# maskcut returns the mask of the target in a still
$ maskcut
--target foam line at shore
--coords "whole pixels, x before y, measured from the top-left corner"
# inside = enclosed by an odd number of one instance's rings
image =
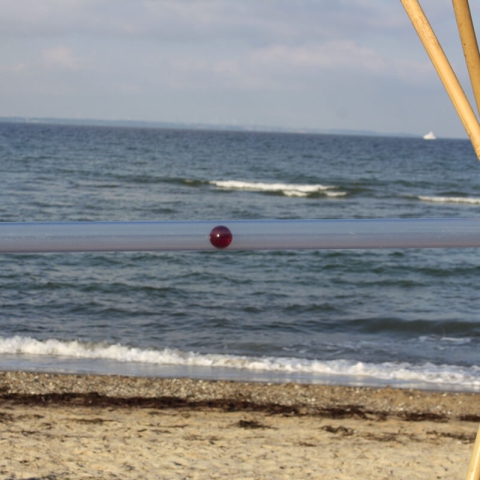
[[[37,356],[41,357],[63,357],[65,359],[85,359],[102,361],[106,360],[122,363],[134,363],[148,365],[219,369],[227,369],[255,373],[266,373],[307,377],[312,379],[331,376],[337,379],[359,378],[371,383],[423,384],[427,388],[456,388],[468,391],[480,391],[480,367],[476,366],[436,365],[429,363],[418,365],[405,362],[400,363],[388,362],[379,364],[348,360],[332,360],[328,361],[287,357],[253,357],[208,353],[185,352],[175,349],[166,348],[160,350],[139,348],[118,344],[94,343],[84,343],[77,341],[61,341],[56,339],[40,340],[28,337],[15,336],[10,338],[0,337],[0,355]],[[60,369],[63,361],[59,358],[58,363]]]

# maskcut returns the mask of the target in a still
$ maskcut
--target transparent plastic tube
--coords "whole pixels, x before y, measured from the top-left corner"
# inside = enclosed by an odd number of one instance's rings
[[[480,247],[480,218],[456,218],[452,219],[386,219],[318,220],[218,221],[131,222],[0,223],[0,253],[79,252],[136,251],[185,251],[222,249],[227,250],[341,249],[355,249]],[[214,234],[218,226],[226,227],[227,237],[219,235],[219,244]]]

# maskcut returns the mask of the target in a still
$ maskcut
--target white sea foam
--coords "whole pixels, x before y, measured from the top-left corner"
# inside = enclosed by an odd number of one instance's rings
[[[112,361],[138,363],[149,365],[188,367],[200,367],[214,369],[229,369],[287,375],[304,375],[312,378],[316,376],[342,378],[352,378],[361,379],[365,382],[412,384],[428,386],[459,388],[466,390],[480,390],[480,366],[465,367],[452,365],[436,365],[429,363],[415,365],[405,362],[401,363],[389,362],[376,364],[357,361],[337,360],[325,361],[283,357],[253,357],[219,354],[202,354],[166,348],[162,350],[136,348],[118,344],[84,343],[78,341],[38,340],[28,337],[15,336],[8,338],[0,337],[0,355],[6,355],[62,357],[72,359],[108,360]],[[58,360],[59,369],[62,361]]]
[[[474,197],[454,197],[432,196],[419,196],[418,198],[423,201],[433,202],[440,203],[453,203],[474,204],[480,204],[480,198]]]
[[[336,197],[345,196],[347,192],[337,191],[331,191],[339,188],[335,186],[329,186],[318,184],[311,185],[293,184],[274,183],[250,182],[231,180],[227,180],[223,181],[210,181],[209,183],[219,188],[230,190],[242,190],[262,192],[279,192],[286,196],[295,197],[306,197],[312,194],[322,194],[329,197]]]
[[[459,338],[451,337],[444,336],[440,337],[433,335],[422,335],[417,339],[421,342],[430,342],[434,341],[436,343],[440,345],[443,343],[449,343],[458,345],[462,345],[471,343],[473,339],[472,337]]]

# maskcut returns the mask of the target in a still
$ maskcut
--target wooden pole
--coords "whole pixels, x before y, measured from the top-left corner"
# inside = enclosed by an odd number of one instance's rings
[[[476,439],[468,471],[467,475],[466,480],[480,480],[480,428],[479,428]]]
[[[452,0],[463,50],[477,106],[477,111],[480,112],[480,56],[477,41],[469,7],[468,0]],[[480,480],[480,427],[479,427],[468,471],[466,480]]]
[[[480,159],[480,127],[478,121],[458,80],[420,5],[418,0],[402,0],[403,5],[433,64],[452,101],[461,120],[470,138],[478,158]],[[478,47],[468,4],[468,0],[452,0],[469,73],[478,109],[480,113],[480,61]],[[466,480],[480,480],[480,429],[479,427],[468,471]]]
[[[474,27],[471,16],[468,0],[452,0],[463,50],[470,78],[471,83],[475,98],[478,112],[480,112],[480,56]]]
[[[480,126],[473,110],[456,76],[419,3],[418,0],[402,0],[402,3],[428,54],[466,130],[470,138],[477,156],[480,160]]]

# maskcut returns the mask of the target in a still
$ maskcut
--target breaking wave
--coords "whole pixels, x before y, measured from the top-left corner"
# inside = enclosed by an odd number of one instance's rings
[[[348,360],[333,360],[327,361],[287,357],[260,357],[219,354],[204,354],[167,348],[161,350],[137,348],[120,344],[88,343],[77,341],[63,341],[54,339],[40,340],[29,337],[15,336],[10,338],[0,337],[0,355],[14,355],[60,357],[74,359],[107,360],[123,363],[138,363],[151,365],[217,369],[241,370],[252,373],[259,372],[289,376],[302,376],[312,380],[316,378],[357,379],[367,384],[414,385],[429,388],[459,389],[473,391],[480,390],[480,366],[465,367],[452,365],[435,365],[429,362],[419,365],[403,362],[372,363]]]
[[[433,202],[440,203],[453,203],[474,204],[480,204],[480,198],[472,197],[456,197],[434,196],[419,196],[418,198],[423,201]]]
[[[275,193],[290,197],[306,197],[323,195],[329,197],[339,197],[347,195],[347,192],[337,190],[338,186],[329,186],[318,184],[312,185],[292,184],[276,183],[250,182],[231,180],[227,180],[223,181],[209,181],[210,184],[222,189],[229,190],[240,190],[260,192]]]

